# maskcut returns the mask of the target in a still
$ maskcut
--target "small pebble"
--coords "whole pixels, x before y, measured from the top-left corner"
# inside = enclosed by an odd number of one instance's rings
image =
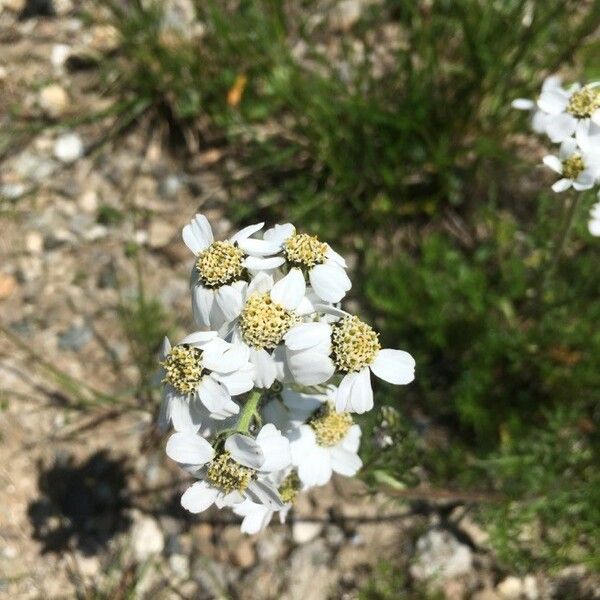
[[[74,133],[68,133],[70,134],[65,134],[59,137],[56,142],[54,148],[54,156],[63,163],[69,164],[74,162],[83,156],[83,144],[80,137]]]
[[[69,103],[69,98],[67,92],[59,84],[51,84],[41,89],[38,98],[38,103],[43,112],[48,116],[55,119],[63,115],[67,110]]]

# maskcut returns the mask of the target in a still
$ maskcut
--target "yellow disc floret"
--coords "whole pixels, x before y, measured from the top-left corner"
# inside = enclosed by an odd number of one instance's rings
[[[379,342],[378,335],[369,325],[363,322],[357,316],[347,316],[333,326],[332,339],[333,358],[339,370],[346,372],[356,372],[371,364],[374,360],[381,347]]]
[[[325,262],[328,247],[326,243],[320,242],[317,237],[302,233],[304,234],[296,234],[290,237],[284,244],[284,253],[287,261],[297,266],[309,269]]]
[[[222,491],[227,494],[235,491],[244,492],[255,476],[255,471],[236,462],[228,451],[224,451],[216,456],[209,464],[207,470],[207,475],[209,482]]]
[[[198,255],[196,263],[196,269],[198,273],[199,280],[207,287],[218,287],[229,284],[241,278],[244,270],[243,262],[245,254],[242,250],[230,242],[226,241],[215,241],[205,250]]]
[[[293,471],[285,477],[278,489],[281,498],[284,503],[293,503],[301,487],[301,483],[298,475],[296,471]]]
[[[345,437],[353,423],[352,415],[347,412],[336,412],[331,405],[324,405],[309,419],[308,423],[315,433],[315,437],[318,445],[325,447],[335,446]]]
[[[253,293],[248,299],[241,313],[239,322],[243,338],[246,343],[256,348],[271,349],[278,345],[287,331],[293,326],[299,323],[301,319],[296,313],[273,301],[269,293]]]
[[[582,173],[585,168],[584,162],[582,156],[579,154],[574,154],[563,161],[562,162],[562,173],[564,177],[569,179],[574,180]]]
[[[600,88],[585,87],[571,94],[566,110],[570,114],[579,119],[589,118],[598,109],[600,109]]]
[[[161,364],[165,371],[165,376],[163,382],[167,383],[183,394],[188,394],[194,391],[197,387],[202,377],[204,370],[202,364],[202,353],[200,349],[185,344],[174,346]]]

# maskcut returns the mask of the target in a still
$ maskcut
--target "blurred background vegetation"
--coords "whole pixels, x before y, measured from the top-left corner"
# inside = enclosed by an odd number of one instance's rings
[[[238,223],[291,220],[300,229],[317,233],[349,257],[354,272],[351,302],[380,329],[385,345],[409,350],[417,358],[417,381],[400,392],[380,383],[377,396],[384,409],[365,419],[364,480],[399,492],[414,486],[477,492],[483,497],[477,509],[503,562],[524,572],[532,565],[554,566],[575,561],[600,567],[596,536],[600,528],[600,435],[598,429],[600,402],[600,275],[597,244],[584,226],[594,194],[583,195],[560,260],[551,264],[566,216],[565,198],[549,191],[550,178],[537,164],[551,146],[531,133],[527,116],[509,107],[515,97],[535,97],[545,76],[559,71],[571,80],[600,78],[600,3],[593,1],[386,0],[371,3],[359,20],[350,22],[341,10],[337,22],[316,17],[315,2],[270,0],[196,1],[196,17],[202,35],[187,37],[171,27],[160,2],[102,0],[88,19],[116,27],[117,39],[109,54],[90,58],[89,66],[111,103],[99,114],[84,115],[88,120],[112,117],[106,136],[117,136],[145,118],[150,127],[164,127],[165,143],[184,163],[206,148],[218,145],[237,168],[222,160],[217,167],[228,188],[227,217]],[[168,319],[144,294],[139,304],[123,307],[143,372],[149,370],[144,348],[155,347]],[[364,591],[364,598],[387,598],[384,583],[376,582]]]

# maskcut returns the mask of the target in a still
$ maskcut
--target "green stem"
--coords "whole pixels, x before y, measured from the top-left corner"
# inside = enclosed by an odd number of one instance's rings
[[[567,201],[566,214],[565,220],[562,228],[559,233],[557,241],[553,248],[551,257],[549,263],[542,276],[538,292],[537,297],[541,299],[545,288],[551,276],[559,261],[566,243],[573,223],[576,210],[581,194],[577,194]]]
[[[255,390],[250,395],[243,406],[237,422],[236,429],[239,432],[244,433],[248,433],[252,420],[258,413],[258,406],[262,396],[261,391]]]

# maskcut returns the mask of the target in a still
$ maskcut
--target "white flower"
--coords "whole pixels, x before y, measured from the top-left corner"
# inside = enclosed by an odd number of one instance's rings
[[[262,223],[248,226],[225,241],[215,241],[211,227],[207,219],[199,213],[191,222],[183,228],[182,234],[183,240],[197,258],[191,273],[192,307],[198,325],[217,329],[236,318],[242,307],[242,296],[246,283],[246,270],[257,270],[274,268],[284,263],[283,258],[270,256],[279,251],[279,247],[273,243],[250,237],[264,227]]]
[[[172,347],[168,339],[164,339],[162,355],[163,402],[160,413],[159,424],[164,429],[171,420],[176,430],[198,429],[207,413],[212,419],[224,419],[238,413],[240,408],[230,397],[248,392],[253,387],[254,369],[249,360],[248,348],[229,343],[217,337],[217,332],[195,332],[182,339],[180,343]]]
[[[284,503],[283,507],[277,510],[271,508],[262,504],[259,504],[248,499],[241,503],[235,505],[232,509],[235,514],[243,517],[241,525],[241,532],[248,534],[255,534],[266,528],[275,514],[278,514],[280,523],[284,523],[295,499],[301,487],[301,483],[296,472],[292,470],[290,471],[281,471],[270,476],[271,481],[277,486],[281,498]]]
[[[547,126],[552,117],[545,112],[538,108],[536,101],[522,98],[518,98],[512,101],[511,106],[516,109],[532,112],[532,127],[535,132],[539,134],[545,134],[547,131]],[[542,87],[542,92],[551,90],[560,87],[561,81],[560,77],[554,76],[549,76],[544,81]]]
[[[246,291],[244,304],[239,317],[233,326],[232,339],[236,344],[246,347],[255,370],[255,385],[260,388],[269,388],[276,379],[284,379],[285,355],[283,351],[285,342],[285,334],[305,316],[314,310],[313,305],[306,296],[306,285],[302,273],[297,269],[292,269],[288,274],[275,283],[273,277],[265,273],[259,273],[250,283]]]
[[[398,385],[409,384],[414,378],[415,360],[406,351],[381,348],[378,335],[371,327],[358,318],[333,307],[322,306],[317,308],[336,316],[338,320],[331,324],[323,322],[300,324],[286,335],[286,344],[288,348],[287,365],[293,376],[298,382],[307,385],[315,385],[326,382],[335,372],[340,372],[343,376],[336,395],[335,403],[337,410],[363,413],[373,408],[373,395],[370,378],[370,372],[390,383]]]
[[[246,499],[274,510],[283,508],[284,504],[275,485],[268,476],[272,473],[287,468],[291,460],[288,440],[270,423],[263,427],[255,438],[239,433],[231,434],[216,451],[207,440],[191,432],[176,432],[169,438],[166,449],[167,455],[200,480],[195,483],[184,492],[181,499],[182,506],[194,514],[208,509],[214,502],[219,508],[240,504]]]
[[[334,472],[346,476],[354,476],[362,466],[362,462],[358,454],[361,432],[360,427],[354,423],[351,414],[347,412],[337,412],[331,403],[325,402],[319,406],[306,423],[297,428],[289,430],[286,434],[290,440],[292,463],[297,469],[300,481],[307,487],[322,485],[328,482]]]
[[[343,257],[338,254],[326,243],[320,241],[317,237],[302,233],[298,234],[292,224],[277,225],[264,233],[264,240],[278,245],[288,263],[292,268],[299,269],[308,276],[309,282],[317,296],[324,302],[339,303],[351,288],[351,282],[346,272],[346,263]]]
[[[588,152],[584,152],[579,149],[575,139],[570,138],[562,142],[558,157],[551,155],[545,156],[543,160],[544,164],[563,177],[553,184],[552,189],[556,192],[562,192],[572,187],[578,191],[586,190],[592,188],[600,174],[600,147],[596,153]]]
[[[600,192],[598,195],[599,201],[593,205],[590,211],[590,217],[588,223],[588,229],[591,235],[596,237],[600,237]]]
[[[576,83],[568,89],[557,86],[542,91],[537,106],[549,116],[546,123],[546,131],[552,141],[556,143],[562,142],[574,135],[581,149],[585,151],[589,150],[600,133],[600,88],[600,82],[594,82],[582,87]]]

